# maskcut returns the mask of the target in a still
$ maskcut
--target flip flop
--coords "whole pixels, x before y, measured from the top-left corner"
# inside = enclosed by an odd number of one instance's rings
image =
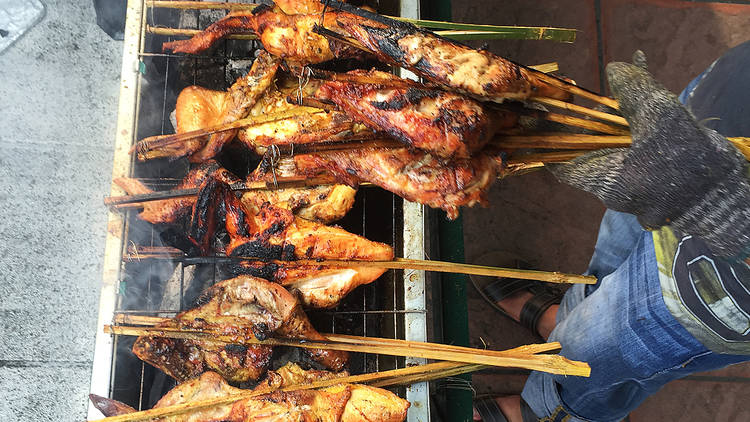
[[[490,397],[474,401],[474,407],[479,414],[483,422],[508,422],[507,418],[502,411],[494,397]],[[525,401],[521,398],[521,408],[522,420],[525,422],[537,422],[539,419],[534,413]]]
[[[563,295],[557,290],[552,288],[546,283],[538,281],[512,278],[502,278],[471,275],[470,279],[477,292],[494,308],[504,315],[527,328],[540,337],[537,329],[540,318],[551,305],[560,303]],[[493,251],[482,256],[476,260],[478,265],[486,265],[509,268],[528,269],[530,265],[517,255],[508,252],[498,251]],[[496,303],[521,291],[530,291],[533,296],[524,305],[520,314],[520,321],[517,321]]]

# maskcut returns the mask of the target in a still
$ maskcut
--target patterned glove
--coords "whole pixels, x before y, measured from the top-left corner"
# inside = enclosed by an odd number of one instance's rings
[[[631,148],[601,150],[583,156],[568,164],[549,166],[558,180],[594,194],[609,208],[636,215],[640,223],[649,230],[669,225],[679,234],[689,234],[702,238],[717,256],[743,258],[750,254],[750,188],[748,163],[742,154],[726,139],[714,131],[702,127],[668,90],[660,84],[642,67],[625,63],[610,63],[606,70],[610,87],[620,106],[620,111],[630,126],[633,142]]]

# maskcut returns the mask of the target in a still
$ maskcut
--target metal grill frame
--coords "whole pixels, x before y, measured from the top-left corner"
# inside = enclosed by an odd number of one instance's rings
[[[115,314],[121,313],[121,292],[125,266],[122,259],[128,244],[128,226],[135,213],[129,211],[125,213],[109,212],[96,340],[91,382],[91,393],[107,397],[112,397],[116,361],[117,337],[101,332],[101,326],[112,323]],[[134,162],[128,151],[136,139],[142,90],[142,59],[153,54],[144,51],[149,8],[146,0],[129,0],[127,9],[116,139],[112,178],[129,177],[133,174]],[[337,314],[354,313],[362,316],[364,331],[367,336],[367,314],[392,314],[393,333],[406,340],[427,341],[428,305],[425,293],[425,272],[412,270],[400,271],[391,270],[393,280],[392,284],[393,304],[392,309],[368,309],[365,302],[363,311],[344,311]],[[400,216],[403,221],[394,221],[392,239],[404,257],[422,259],[426,256],[425,227],[426,216],[424,206],[395,199],[391,205],[394,218]],[[408,421],[429,421],[429,383],[417,383],[405,389],[404,394],[412,404],[408,414]],[[401,16],[419,19],[419,0],[400,0]],[[166,316],[174,314],[178,310],[144,309],[141,314]],[[421,364],[425,360],[408,358],[401,360],[391,358],[395,366]],[[96,419],[102,415],[90,404],[88,414],[88,419]],[[113,183],[110,195],[123,195],[123,191]],[[168,118],[165,99],[163,104],[162,123]],[[375,357],[375,370],[388,369],[380,367],[380,357]],[[400,212],[394,212],[395,206],[401,206]],[[363,232],[365,223],[363,210]]]

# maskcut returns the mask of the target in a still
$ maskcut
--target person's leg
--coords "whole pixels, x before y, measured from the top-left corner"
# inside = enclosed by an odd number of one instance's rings
[[[597,276],[599,280],[619,267],[627,258],[644,231],[633,215],[607,210],[603,216],[598,235],[595,250],[586,273]],[[546,339],[557,323],[562,320],[589,294],[596,290],[597,285],[584,285],[580,284],[570,287],[565,294],[560,305],[551,305],[541,317],[537,330],[539,335]],[[520,292],[496,303],[512,317],[518,321],[523,306],[533,295],[528,292]]]
[[[694,372],[713,369],[750,359],[746,356],[722,355],[711,353],[684,329],[671,315],[663,302],[651,234],[643,231],[638,242],[626,260],[613,272],[603,278],[598,289],[586,297],[562,319],[550,335],[549,341],[559,341],[562,345],[561,355],[570,359],[587,362],[591,367],[591,377],[565,377],[533,372],[526,383],[522,396],[539,417],[554,416],[559,419],[569,414],[573,420],[618,421],[666,383]]]

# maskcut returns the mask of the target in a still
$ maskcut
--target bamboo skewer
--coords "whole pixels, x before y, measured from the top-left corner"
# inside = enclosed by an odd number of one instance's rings
[[[531,70],[538,79],[547,84],[560,89],[571,94],[580,96],[580,97],[588,99],[616,110],[619,109],[619,104],[615,99],[601,95],[580,87],[572,83],[556,77],[548,75],[542,72],[539,72],[529,67],[525,67]]]
[[[588,116],[625,126],[628,126],[628,123],[623,117],[616,115],[592,109],[567,102],[555,99],[543,97],[532,97],[527,100],[542,104],[575,112]]]
[[[203,31],[194,29],[187,29],[164,27],[160,27],[147,25],[145,30],[149,33],[165,36],[180,36],[191,37]],[[244,40],[256,40],[259,38],[254,34],[249,32],[247,33],[239,33],[229,34],[224,37],[225,39]]]
[[[303,339],[273,338],[265,340],[259,340],[253,336],[225,335],[215,331],[205,330],[196,330],[168,327],[141,327],[104,325],[104,333],[123,335],[159,337],[200,341],[206,341],[231,344],[281,346],[379,354],[392,356],[411,357],[504,367],[513,367],[547,372],[562,375],[588,376],[591,370],[586,363],[571,361],[561,356],[548,354],[534,355],[496,352],[492,354],[480,349],[469,349],[464,352],[441,347],[442,345],[434,343],[427,347],[413,347],[409,345],[385,344],[379,342],[369,343],[365,337],[358,343],[339,342],[331,340],[323,341]]]
[[[614,126],[605,123],[589,120],[567,115],[549,112],[535,112],[527,114],[536,115],[543,119],[565,125],[594,131],[612,135],[624,135],[628,133],[627,129]]]
[[[456,40],[474,40],[507,39],[512,38],[511,34],[507,32],[490,31],[482,30],[446,30],[435,32],[439,35]],[[147,25],[145,30],[149,33],[165,36],[179,36],[192,37],[202,32],[201,30],[193,29],[187,29],[155,26]],[[245,33],[239,33],[229,34],[224,37],[225,39],[244,40],[257,40],[259,36],[250,32]]]
[[[407,269],[486,276],[517,278],[541,281],[553,283],[593,284],[597,282],[597,277],[565,273],[505,268],[458,263],[440,261],[399,258],[386,261],[377,261],[350,259],[298,259],[293,261],[279,260],[268,260],[255,257],[234,256],[224,257],[185,257],[171,252],[165,253],[157,253],[153,251],[149,253],[142,253],[135,251],[124,256],[124,260],[132,262],[151,259],[162,259],[181,260],[189,264],[193,259],[202,262],[228,262],[239,261],[263,264],[273,264],[282,265],[288,268],[299,267],[317,267],[321,266],[334,267],[359,267],[364,268]]]
[[[413,349],[424,349],[435,350],[436,347],[442,350],[453,351],[461,353],[475,353],[479,350],[484,354],[491,356],[502,357],[521,353],[528,354],[532,354],[556,351],[560,350],[560,344],[557,342],[552,342],[521,346],[517,348],[501,351],[487,350],[483,349],[476,349],[460,346],[386,338],[367,337],[328,333],[322,333],[322,335],[331,341],[352,344],[364,344],[374,346],[388,346],[407,347]],[[120,326],[129,324],[132,325],[153,326],[172,320],[170,318],[124,314],[116,314],[113,321]]]
[[[605,135],[570,134],[566,133],[553,133],[555,134],[525,135],[514,135],[502,136],[495,139],[496,145],[502,146],[508,148],[539,148],[562,149],[588,149],[592,150],[605,148],[628,147],[632,144],[632,138],[628,135],[619,135],[617,136]],[[745,155],[750,161],[750,137],[731,137],[726,138]]]
[[[531,68],[538,71],[545,73],[551,73],[556,72],[559,70],[559,66],[557,62],[552,62],[548,63],[543,63],[543,64],[528,66]]]

